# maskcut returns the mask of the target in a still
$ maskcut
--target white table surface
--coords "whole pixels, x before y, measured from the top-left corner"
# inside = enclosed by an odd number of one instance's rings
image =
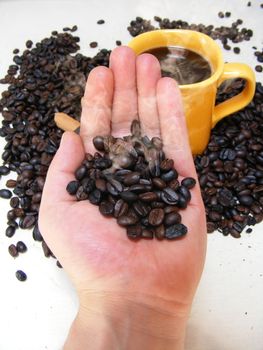
[[[224,51],[225,61],[246,62],[254,67],[257,63],[253,54],[252,45],[262,49],[262,27],[263,11],[260,7],[261,0],[251,0],[252,6],[247,8],[247,0],[216,1],[208,0],[181,1],[177,0],[158,0],[102,1],[98,0],[74,1],[16,1],[0,0],[0,76],[4,76],[8,66],[12,61],[12,50],[17,47],[23,49],[26,40],[31,39],[35,42],[49,35],[52,30],[61,30],[65,26],[78,25],[81,49],[84,54],[94,55],[98,49],[89,49],[89,42],[97,40],[100,48],[114,48],[116,39],[126,44],[131,38],[126,28],[131,20],[138,16],[150,19],[155,15],[172,19],[183,19],[189,22],[222,25],[228,25],[238,18],[244,19],[244,26],[254,29],[254,35],[251,41],[237,44],[241,49],[240,55]],[[251,234],[244,233],[240,239],[225,237],[219,233],[209,234],[206,265],[195,299],[187,331],[186,350],[263,350],[263,224],[258,224]],[[77,310],[77,299],[73,288],[64,271],[57,268],[53,259],[46,259],[38,242],[34,242],[30,231],[20,230],[10,240],[3,235],[6,227],[6,213],[9,208],[8,201],[0,199],[0,350],[56,350],[61,349],[69,327]],[[28,245],[28,252],[14,260],[7,252],[8,245],[21,239]],[[24,283],[18,282],[14,276],[17,269],[25,270],[29,279]],[[218,19],[218,11],[231,11],[231,18]],[[0,188],[4,187],[7,178],[1,178]],[[106,23],[102,25],[95,24],[101,17]],[[263,73],[257,73],[257,80],[262,81]],[[4,146],[3,138],[0,142],[0,154]]]

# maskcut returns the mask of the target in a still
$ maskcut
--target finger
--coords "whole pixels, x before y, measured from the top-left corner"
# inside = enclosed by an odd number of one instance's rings
[[[164,147],[164,151],[166,155],[174,160],[175,167],[183,177],[188,176],[196,176],[196,174],[188,138],[188,134],[180,90],[176,82],[171,78],[161,78],[157,85],[157,99],[160,122],[161,132]]]
[[[91,140],[96,136],[110,134],[110,128],[111,114],[113,91],[113,75],[111,69],[101,66],[93,69],[88,76],[84,97],[82,99],[82,106],[81,123],[80,134],[83,140],[86,152],[94,153],[95,149]]]
[[[136,62],[137,81],[138,97],[138,112],[141,125],[142,131],[150,137],[160,136],[160,129],[156,96],[156,88],[158,80],[161,78],[161,74],[159,61],[153,55],[147,54],[143,54],[138,56]]]
[[[78,135],[73,132],[65,132],[62,137],[61,141],[60,146],[50,165],[47,175],[42,197],[41,204],[41,210],[45,210],[45,208],[56,205],[63,202],[75,201],[75,198],[67,193],[66,188],[69,182],[75,179],[74,172],[79,167],[83,160],[85,155],[84,147],[81,139]]]
[[[137,119],[137,102],[136,79],[136,59],[135,54],[132,49],[122,46],[113,50],[110,57],[110,68],[112,69],[114,76],[114,93],[112,115],[112,132],[113,136],[123,136],[130,133],[130,127],[132,120]]]

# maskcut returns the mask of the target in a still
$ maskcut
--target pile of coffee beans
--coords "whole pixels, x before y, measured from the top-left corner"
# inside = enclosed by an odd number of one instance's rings
[[[207,226],[208,232],[212,232],[217,229],[225,235],[231,234],[234,237],[238,238],[247,225],[254,225],[262,221],[263,217],[263,123],[262,119],[263,113],[263,88],[261,84],[257,82],[255,95],[253,100],[246,108],[223,120],[213,129],[209,143],[203,154],[195,157],[195,164],[198,174],[207,216]],[[227,92],[220,95],[219,101],[232,96],[233,90],[230,95]]]
[[[187,232],[187,228],[181,221],[180,209],[185,209],[191,198],[190,189],[194,187],[196,180],[190,177],[185,178],[180,182],[172,159],[167,159],[162,149],[162,141],[157,137],[150,139],[146,136],[142,136],[139,121],[133,120],[131,127],[131,135],[120,138],[109,136],[104,137],[98,136],[93,139],[94,146],[99,151],[93,155],[87,154],[83,163],[75,172],[76,180],[70,182],[67,187],[68,193],[75,196],[79,201],[88,199],[91,204],[99,206],[100,213],[107,217],[115,217],[119,225],[125,227],[129,238],[133,239],[146,238],[151,239],[155,237],[160,240],[165,239],[172,240],[184,236]]]
[[[57,127],[54,121],[54,113],[61,111],[73,116],[79,120],[81,111],[81,99],[84,93],[85,83],[90,70],[99,65],[108,65],[110,51],[102,50],[93,58],[86,57],[79,53],[75,54],[79,49],[79,38],[69,33],[60,33],[53,31],[51,37],[43,39],[32,48],[32,41],[26,41],[26,49],[20,56],[18,48],[14,50],[14,56],[13,60],[15,64],[10,66],[6,75],[0,82],[4,84],[9,84],[8,90],[4,91],[0,100],[0,111],[3,117],[0,135],[5,138],[6,142],[2,156],[3,161],[5,165],[0,166],[0,176],[8,175],[11,169],[17,173],[17,178],[7,180],[5,189],[0,189],[0,198],[10,199],[11,210],[7,214],[6,237],[12,237],[18,227],[25,229],[33,228],[33,238],[38,241],[43,240],[37,224],[39,205],[47,171],[50,163],[59,145],[62,133]],[[46,256],[53,256],[44,242],[43,249]],[[63,30],[74,32],[77,26]]]
[[[158,27],[154,27],[149,20],[146,20],[140,17],[136,17],[135,19],[130,22],[130,26],[127,28],[130,33],[134,37],[142,33],[156,29],[185,29],[198,31],[203,33],[209,36],[213,39],[217,39],[221,41],[223,45],[226,50],[230,50],[232,48],[228,45],[228,41],[234,43],[238,43],[244,41],[244,40],[249,41],[253,35],[253,31],[244,27],[240,29],[239,26],[243,24],[243,20],[238,19],[229,26],[224,26],[216,27],[213,25],[195,24],[191,23],[190,25],[187,21],[180,20],[171,20],[167,18],[162,19],[161,17],[155,15],[154,20],[158,23]],[[223,16],[221,16],[223,19],[224,15],[223,12],[221,12]]]

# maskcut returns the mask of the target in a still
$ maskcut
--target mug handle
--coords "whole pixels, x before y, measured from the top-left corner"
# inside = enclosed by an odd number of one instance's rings
[[[243,108],[250,103],[253,98],[255,91],[255,75],[252,69],[248,65],[240,63],[225,63],[224,66],[223,72],[221,76],[218,81],[218,87],[224,81],[229,79],[238,78],[242,78],[246,80],[246,84],[242,92],[231,98],[215,106],[213,115],[212,120],[212,129],[218,121],[227,116]]]

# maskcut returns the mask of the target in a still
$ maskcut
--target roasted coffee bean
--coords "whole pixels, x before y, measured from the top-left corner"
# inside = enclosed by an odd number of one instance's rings
[[[114,179],[110,179],[106,186],[109,193],[114,196],[118,196],[123,190],[123,185],[118,181]]]
[[[186,201],[189,202],[191,199],[191,194],[188,188],[184,186],[180,186],[178,189],[178,193],[183,196]]]
[[[10,199],[12,196],[12,192],[9,190],[5,189],[1,189],[0,192],[0,198],[6,199]]]
[[[79,202],[80,201],[88,199],[88,194],[85,189],[84,186],[79,186],[76,193],[76,198]]]
[[[150,202],[158,200],[158,195],[154,192],[144,192],[146,193],[139,194],[139,197],[141,201],[146,202]]]
[[[20,201],[18,197],[12,197],[10,200],[10,206],[13,208],[18,208],[20,203]]]
[[[180,184],[178,179],[175,179],[169,182],[168,183],[168,187],[169,187],[173,190],[177,190],[179,188]]]
[[[151,229],[142,229],[142,232],[141,237],[144,238],[149,239],[153,239],[154,235],[154,231]]]
[[[160,169],[165,172],[167,172],[173,169],[174,165],[174,161],[171,159],[166,159],[162,161],[160,165]]]
[[[131,239],[136,239],[141,237],[142,235],[142,229],[141,225],[131,225],[133,226],[128,226],[127,229],[127,236]]]
[[[93,205],[97,205],[101,202],[102,198],[102,194],[100,190],[96,189],[90,193],[88,198],[89,198],[90,203],[95,204]]]
[[[138,193],[142,193],[146,192],[151,191],[152,187],[151,185],[136,184],[129,187],[130,192],[131,191],[140,194]]]
[[[115,174],[114,173],[116,179],[122,182],[126,176],[126,175],[131,173],[131,170],[127,169],[120,169],[116,171]]]
[[[132,206],[136,214],[141,217],[144,217],[149,214],[149,213],[151,209],[151,207],[145,203],[144,203],[140,201],[135,201],[137,202],[134,202]]]
[[[12,209],[8,211],[7,215],[7,219],[10,220],[15,220],[16,218],[15,211],[16,210]]]
[[[134,202],[138,199],[138,195],[130,191],[124,191],[120,193],[120,196],[124,201],[129,203]]]
[[[27,247],[24,242],[20,241],[18,241],[16,245],[16,248],[19,253],[23,253],[27,251]]]
[[[169,205],[174,205],[178,204],[179,199],[179,195],[173,190],[170,188],[168,187],[164,189],[161,194],[161,198],[163,201],[164,202]]]
[[[3,165],[4,166],[0,166],[0,176],[3,175],[4,176],[9,174],[10,173],[10,169],[7,167]]]
[[[212,221],[220,221],[222,217],[223,216],[219,213],[215,211],[209,211],[208,214],[208,218]]]
[[[105,201],[102,201],[99,206],[99,210],[101,214],[105,216],[109,216],[113,215],[114,210],[114,206],[113,203]]]
[[[127,203],[123,201],[125,200],[121,199],[120,199],[115,203],[114,208],[114,217],[117,218],[120,216],[121,216],[125,215],[128,211],[129,207]]]
[[[162,225],[155,227],[154,233],[156,238],[160,240],[164,239],[165,237],[165,228],[163,224]]]
[[[85,166],[81,166],[76,170],[75,175],[76,179],[78,180],[82,180],[84,178],[87,173],[87,168]]]
[[[97,24],[104,24],[106,22],[102,19],[100,20],[99,21],[98,19]]]
[[[207,222],[207,233],[210,233],[214,232],[217,228],[217,226],[215,222]]]
[[[177,179],[178,175],[177,171],[174,169],[169,170],[168,172],[164,173],[161,175],[161,179],[166,182],[173,181],[171,180]]]
[[[21,270],[17,270],[16,273],[16,277],[18,280],[24,282],[22,281],[26,281],[27,277],[27,275]]]
[[[29,229],[33,227],[35,225],[36,221],[36,217],[33,215],[29,215],[25,216],[26,217],[20,219],[19,223],[19,227],[23,229]]]
[[[150,179],[141,179],[140,178],[139,183],[147,186],[152,186],[152,180]]]
[[[165,238],[169,239],[169,240],[178,238],[184,236],[187,232],[187,228],[184,224],[180,223],[173,225],[166,228],[165,231]]]
[[[13,244],[11,244],[8,248],[9,253],[12,257],[16,257],[18,256],[18,252],[17,247]]]
[[[148,217],[150,225],[154,226],[158,226],[162,224],[164,217],[164,212],[162,208],[154,208],[156,209],[152,209],[149,214],[149,217]]]
[[[95,189],[95,183],[94,179],[90,178],[85,178],[81,180],[81,186],[86,193],[90,193],[91,191]]]
[[[96,48],[98,45],[98,43],[94,41],[89,44],[91,48]]]
[[[218,202],[225,207],[232,207],[234,206],[235,202],[233,195],[231,191],[225,188],[218,190]]]
[[[42,242],[42,249],[45,256],[46,257],[50,257],[52,254],[51,250],[49,248],[44,240]]]
[[[165,207],[165,203],[157,201],[152,202],[150,204],[152,209],[153,208],[164,208]]]
[[[195,186],[196,182],[197,181],[193,178],[189,177],[185,178],[184,178],[181,183],[181,185],[189,189],[191,189]]]
[[[164,209],[164,213],[167,214],[174,212],[178,212],[179,210],[180,209],[176,206],[165,206]]]
[[[14,188],[15,187],[17,183],[16,180],[9,179],[8,181],[7,179],[6,186],[8,188]]]
[[[160,178],[153,178],[152,181],[153,184],[156,188],[161,190],[165,188],[166,186],[166,182],[164,181]]]
[[[112,163],[113,162],[109,159],[105,158],[98,158],[100,159],[96,159],[94,163],[95,167],[99,169],[106,169],[110,167],[111,167]]]
[[[5,235],[10,238],[15,234],[16,228],[13,226],[9,226],[6,228]]]
[[[240,204],[247,206],[251,206],[252,205],[254,201],[252,196],[246,195],[240,195],[242,196],[238,196],[238,201],[239,199]]]
[[[39,223],[36,223],[33,230],[33,239],[36,241],[42,242],[43,240],[43,238],[39,229],[38,224]]]
[[[171,213],[165,215],[164,220],[164,222],[165,226],[169,226],[179,223],[181,223],[181,215],[179,213],[175,212],[171,212]]]
[[[136,215],[132,215],[128,213],[125,215],[119,216],[117,219],[117,223],[121,226],[128,226],[135,225],[138,221],[139,220],[137,216]]]
[[[66,188],[67,192],[71,195],[75,195],[76,194],[79,187],[79,182],[74,180],[74,181],[69,182]]]
[[[95,183],[96,188],[102,192],[106,192],[107,188],[106,185],[106,181],[103,179],[97,179],[96,178]]]
[[[125,186],[130,186],[135,184],[139,182],[140,176],[141,175],[137,172],[132,172],[128,174],[124,177],[123,182]]]

